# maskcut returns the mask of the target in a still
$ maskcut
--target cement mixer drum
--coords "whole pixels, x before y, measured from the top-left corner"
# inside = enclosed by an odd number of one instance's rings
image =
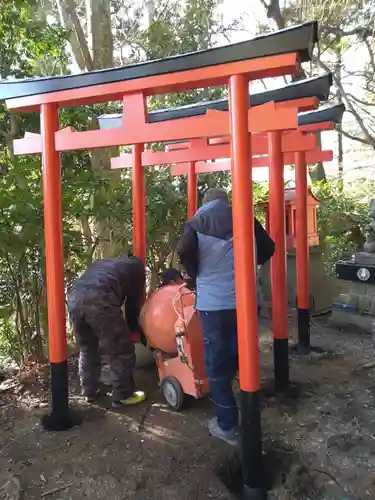
[[[195,294],[187,288],[180,285],[167,285],[159,289],[150,296],[146,301],[141,311],[140,318],[140,326],[148,341],[151,347],[172,355],[177,353],[177,349],[175,341],[175,324],[178,319],[178,312],[182,307],[194,306],[195,302]]]

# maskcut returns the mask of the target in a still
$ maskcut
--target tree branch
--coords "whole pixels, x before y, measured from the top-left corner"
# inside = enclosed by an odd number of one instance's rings
[[[368,26],[364,27],[358,26],[350,30],[345,30],[337,26],[333,26],[321,24],[319,26],[321,31],[325,31],[326,33],[335,35],[341,38],[353,36],[357,36],[364,40],[367,38],[372,36],[372,29]]]
[[[371,146],[366,139],[365,139],[361,137],[355,136],[345,131],[346,130],[341,130],[341,132],[345,137],[349,139],[360,143],[367,146]]]
[[[369,75],[366,74],[368,72],[365,72],[366,76],[366,78],[367,82],[371,82],[374,80],[375,68],[375,61],[373,49],[372,45],[369,41],[368,39],[364,39],[364,42],[366,46],[368,53],[370,61],[369,66],[371,69],[371,71]]]
[[[332,77],[334,82],[340,90],[341,93],[348,107],[348,108],[355,118],[363,134],[365,142],[363,143],[371,146],[375,151],[375,140],[372,136],[364,123],[364,122],[359,114],[355,109],[351,101],[348,97],[342,85],[338,80],[335,74],[333,72]],[[321,60],[317,60],[317,64],[323,69],[329,73],[329,68]]]
[[[375,107],[375,102],[365,101],[360,99],[352,94],[348,92],[347,91],[347,96],[351,98],[351,99],[359,104],[360,104],[367,107]]]
[[[267,17],[273,20],[279,30],[286,28],[286,20],[283,15],[280,6],[280,0],[270,0],[268,5],[265,0],[260,0],[262,4],[266,10]],[[292,78],[292,82],[303,80],[307,77],[304,70],[301,65],[298,72]]]

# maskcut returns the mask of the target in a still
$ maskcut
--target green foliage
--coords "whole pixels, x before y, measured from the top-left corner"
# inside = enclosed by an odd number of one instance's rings
[[[149,266],[151,271],[150,282],[151,290],[158,284],[160,274],[173,259],[173,253],[187,212],[186,191],[183,187],[183,184],[176,178],[171,176],[169,166],[157,168],[151,168],[146,172],[147,194],[147,237]]]
[[[0,254],[0,285],[1,289],[0,300],[0,323],[2,327],[0,335],[6,339],[10,354],[20,361],[24,361],[28,354],[40,348],[40,332],[35,327],[40,321],[35,315],[40,313],[39,308],[40,291],[42,284],[41,261],[41,243],[43,236],[43,223],[39,168],[36,162],[17,159],[11,163],[8,172],[0,179],[0,237],[1,241]],[[10,342],[10,325],[13,321],[14,331],[14,343]]]
[[[0,109],[0,237],[1,241],[0,254],[0,344],[2,355],[10,356],[19,363],[27,361],[30,355],[37,359],[43,357],[47,316],[45,307],[43,210],[40,168],[40,159],[36,157],[11,159],[12,141],[18,134],[22,135],[24,131],[39,131],[39,118],[33,114],[22,117],[7,112],[2,103]],[[66,69],[68,60],[65,50],[65,30],[58,26],[48,24],[44,18],[39,16],[34,4],[25,0],[0,0],[0,77],[4,79],[9,78],[25,78],[43,74],[59,74]],[[71,242],[70,235],[65,234],[65,243]]]
[[[317,211],[319,235],[324,257],[327,273],[334,276],[335,264],[338,260],[346,258],[363,245],[363,235],[366,226],[370,221],[368,203],[368,191],[362,187],[362,189],[356,193],[352,191],[343,191],[341,186],[337,183],[333,182],[322,182],[314,185],[313,192],[319,200],[320,204]]]
[[[55,74],[56,69],[66,68],[67,59],[64,44],[66,35],[65,30],[58,26],[50,25],[39,15],[37,9],[32,7],[32,3],[26,0],[0,0],[0,74],[3,79],[10,77],[21,78],[34,75]]]

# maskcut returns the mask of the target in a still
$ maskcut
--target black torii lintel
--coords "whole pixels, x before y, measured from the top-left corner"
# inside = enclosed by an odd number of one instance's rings
[[[121,67],[83,73],[72,75],[15,80],[0,81],[0,100],[8,100],[16,98],[39,95],[60,91],[69,90],[154,76],[197,69],[205,67],[291,53],[297,53],[301,62],[310,61],[313,49],[318,40],[318,25],[317,21],[312,21],[271,33],[272,34],[261,35],[246,41],[201,51]]]
[[[280,88],[259,93],[250,94],[248,103],[252,106],[258,106],[271,101],[280,102],[310,97],[315,97],[322,101],[326,101],[329,96],[330,88],[332,84],[332,77],[331,72],[320,76],[296,82]],[[148,113],[148,123],[162,122],[170,120],[190,117],[203,115],[209,110],[213,110],[228,111],[228,99],[221,99],[219,100],[199,102],[199,103],[172,108],[153,110]],[[121,128],[122,124],[122,114],[106,114],[98,117],[100,128],[105,129]]]

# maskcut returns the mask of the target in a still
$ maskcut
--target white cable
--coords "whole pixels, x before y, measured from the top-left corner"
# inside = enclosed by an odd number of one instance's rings
[[[185,327],[186,327],[186,323],[184,318],[179,312],[179,311],[176,306],[177,300],[181,299],[182,295],[181,293],[177,293],[172,302],[172,305],[175,312],[177,316],[182,322],[184,326]]]
[[[185,319],[180,313],[176,306],[177,300],[181,299],[184,295],[192,294],[194,292],[189,291],[188,293],[183,294],[181,290],[174,298],[172,302],[172,306],[178,318],[182,321],[185,328],[186,328],[186,323]]]

